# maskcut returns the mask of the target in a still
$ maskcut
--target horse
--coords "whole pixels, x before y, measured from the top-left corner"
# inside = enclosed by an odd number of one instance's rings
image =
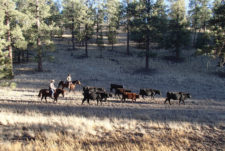
[[[76,85],[81,85],[81,82],[79,80],[74,80],[76,81],[72,81],[72,84],[70,84],[69,91],[70,93],[70,91],[75,89]],[[61,85],[63,90],[65,87],[68,88],[69,84],[68,82],[60,81],[58,85],[58,89]]]
[[[42,100],[45,96],[45,101],[47,102],[47,98],[46,100],[47,97],[51,97],[52,96],[50,90],[48,89],[41,89],[39,92],[38,96],[41,97],[41,102]],[[57,102],[57,100],[60,94],[62,94],[63,98],[64,96],[64,90],[62,89],[56,89],[54,95],[54,102]]]

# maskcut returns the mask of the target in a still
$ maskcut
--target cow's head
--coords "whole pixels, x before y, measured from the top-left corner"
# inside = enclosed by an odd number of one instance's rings
[[[191,96],[188,92],[186,95],[187,95],[187,98],[191,98]]]
[[[113,96],[112,93],[108,93],[107,97],[112,97]]]
[[[156,94],[161,95],[161,94],[160,90],[156,90]]]

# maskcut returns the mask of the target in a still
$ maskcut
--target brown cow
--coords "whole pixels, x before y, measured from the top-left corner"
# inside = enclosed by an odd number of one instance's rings
[[[139,98],[139,95],[135,93],[128,92],[124,92],[123,95],[123,96],[121,100],[123,102],[125,102],[125,99],[132,99],[132,104],[134,100],[136,103],[136,98]]]
[[[120,99],[120,95],[123,95],[124,92],[130,92],[132,91],[127,89],[121,88],[116,88],[115,91],[115,96],[118,96]]]

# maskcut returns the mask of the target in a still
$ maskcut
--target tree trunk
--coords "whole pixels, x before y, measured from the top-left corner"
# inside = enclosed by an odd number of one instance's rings
[[[87,58],[88,56],[88,49],[87,38],[85,41],[85,54]]]
[[[9,12],[7,11],[5,12],[6,16],[6,20],[7,32],[7,42],[9,43],[8,46],[8,56],[10,60],[9,67],[10,65],[9,78],[12,78],[14,76],[13,71],[13,64],[12,49],[11,34],[10,23]],[[5,3],[5,5],[7,9],[7,5]]]
[[[88,42],[87,31],[87,23],[85,26],[86,35],[85,33],[85,52],[87,58],[88,56],[88,47],[87,40]]]
[[[180,59],[180,46],[179,37],[180,37],[179,34],[181,33],[179,33],[181,29],[180,30],[179,19],[179,14],[177,14],[176,23],[176,29],[177,27],[176,34],[176,40],[175,47],[176,55],[176,59]]]
[[[147,28],[146,32],[147,30],[146,35],[147,33],[146,38],[146,60],[145,69],[148,70],[149,68],[149,51],[150,51],[149,47],[150,43],[149,44],[150,39],[150,35],[148,34],[150,34],[149,29],[147,26],[148,25],[150,20],[150,15],[149,17],[150,13],[150,0],[145,1],[148,3],[146,3],[147,11],[147,21],[146,30]]]
[[[27,48],[26,53],[26,62],[29,62],[29,53]]]
[[[193,44],[192,42],[193,47],[197,48],[196,47],[196,38],[197,34],[197,30],[196,27],[194,31]]]
[[[129,22],[128,20],[127,29],[127,55],[131,55],[130,54],[129,42],[130,36],[129,26]]]
[[[149,36],[147,36],[146,49],[146,64],[145,67],[147,71],[149,68],[149,50],[150,52],[149,45]]]
[[[98,14],[97,12],[97,22],[96,33],[96,37],[98,40],[99,30],[99,22],[98,19],[99,21],[98,17],[99,19]]]
[[[38,35],[37,39],[37,43],[38,55],[38,70],[39,72],[43,71],[42,62],[42,55],[41,42],[39,32],[40,23],[39,16],[39,0],[36,0],[36,22]]]
[[[129,27],[130,23],[129,12],[128,10],[129,0],[127,0],[127,55],[130,55],[129,40],[130,40],[130,31]]]
[[[20,51],[23,53],[21,53],[22,55],[22,62],[25,62],[25,55],[24,50]]]
[[[74,38],[75,40],[74,35],[74,17],[72,20],[72,49],[75,50],[75,43]]]
[[[16,50],[18,51],[17,58],[17,62],[20,63],[21,63],[20,56],[21,51],[20,50]]]

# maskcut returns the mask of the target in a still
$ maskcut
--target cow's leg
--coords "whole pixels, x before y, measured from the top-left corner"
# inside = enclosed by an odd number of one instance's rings
[[[152,98],[154,101],[154,95],[153,93]]]
[[[99,102],[99,101],[97,98],[97,106]]]
[[[122,96],[121,102],[123,102],[124,96]]]
[[[169,104],[171,105],[170,98],[169,100]]]
[[[90,106],[89,100],[88,98],[87,101]]]
[[[45,100],[47,104],[47,96],[45,96]]]
[[[183,99],[182,101],[185,106],[185,103]]]
[[[44,97],[42,94],[41,100],[41,102]]]
[[[166,98],[166,101],[165,99],[164,104],[168,101],[168,98]]]
[[[121,102],[124,103],[125,101],[125,97],[121,99]]]
[[[145,99],[144,95],[142,95],[142,98]]]
[[[180,104],[180,103],[182,100],[183,99],[179,99],[179,106]]]

